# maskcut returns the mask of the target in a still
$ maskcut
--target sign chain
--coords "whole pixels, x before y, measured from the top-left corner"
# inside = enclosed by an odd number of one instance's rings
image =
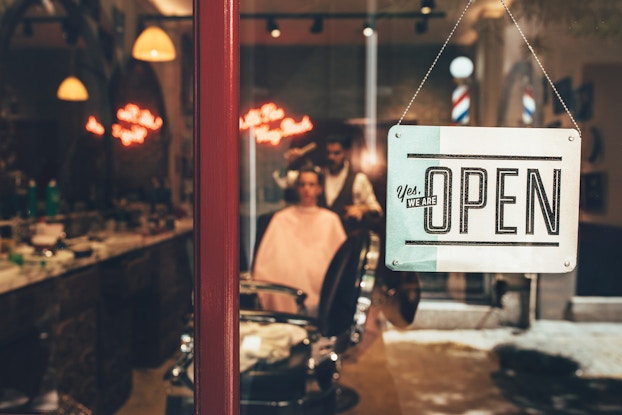
[[[473,0],[469,0],[466,6],[448,36],[437,55],[420,84],[410,101],[396,125],[400,125],[423,86],[437,62],[450,40],[461,21]]]
[[[556,96],[559,100],[572,122],[574,126],[577,130],[581,137],[581,131],[577,123],[558,91],[544,67],[520,27],[518,23],[511,12],[509,8],[504,0],[500,0],[517,29],[528,48],[531,53],[545,76],[548,82],[552,88]]]

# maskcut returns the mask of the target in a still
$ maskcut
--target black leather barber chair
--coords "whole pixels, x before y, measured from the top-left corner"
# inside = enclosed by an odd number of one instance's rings
[[[326,273],[323,283],[317,317],[310,317],[302,313],[290,314],[258,309],[243,309],[240,313],[241,324],[252,324],[267,328],[271,325],[281,325],[304,330],[304,338],[290,346],[286,357],[269,363],[267,359],[261,359],[240,373],[241,414],[258,415],[320,414],[324,415],[336,413],[340,391],[339,378],[341,354],[361,341],[375,283],[375,272],[378,264],[380,243],[378,236],[372,232],[362,232],[348,237],[335,255]],[[192,339],[186,334],[182,339],[182,351],[180,359],[167,373],[165,377],[173,389],[192,388]],[[304,310],[304,293],[292,287],[261,283],[251,280],[241,280],[241,292],[273,290],[289,293],[297,298],[300,308]],[[170,394],[165,415],[191,414],[187,410],[189,397]]]

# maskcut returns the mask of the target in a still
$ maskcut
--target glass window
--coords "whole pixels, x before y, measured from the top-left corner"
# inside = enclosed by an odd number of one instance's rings
[[[565,383],[552,382],[549,375],[585,373],[590,382],[576,376],[586,414],[603,410],[593,396],[618,408],[609,378],[618,378],[616,341],[595,341],[617,335],[622,289],[615,262],[622,239],[618,189],[622,175],[616,124],[620,88],[622,5],[615,1],[521,0],[396,0],[236,1],[162,0],[138,1],[0,0],[0,368],[0,411],[29,412],[67,409],[119,415],[177,415],[212,411],[203,402],[217,402],[235,414],[238,402],[227,402],[232,387],[239,388],[242,414],[329,413],[360,414],[446,412],[573,412],[578,405]],[[388,187],[388,132],[397,122],[404,125],[578,129],[581,135],[577,259],[573,271],[555,274],[389,271],[384,256],[388,196],[417,191],[406,176],[402,190]],[[172,62],[148,62],[131,58],[132,45],[144,26],[159,26],[172,38],[177,56]],[[57,88],[70,74],[78,77],[89,94],[76,101]],[[534,366],[521,355],[526,343],[537,358]],[[192,27],[192,10],[203,13],[199,27]],[[227,371],[239,358],[240,377]],[[233,19],[214,22],[234,9]],[[553,206],[541,196],[540,209]],[[556,209],[567,210],[570,205],[562,200]]]
[[[249,269],[244,278],[266,278],[266,268],[277,273],[292,256],[294,241],[278,246],[279,221],[271,222],[299,200],[295,177],[308,164],[325,168],[326,182],[321,202],[329,206],[336,193],[330,174],[331,162],[338,157],[330,141],[332,135],[350,136],[353,145],[345,155],[351,167],[367,175],[382,210],[386,214],[387,183],[387,132],[396,123],[438,126],[462,125],[487,127],[564,128],[580,129],[583,141],[578,258],[579,266],[570,273],[535,275],[461,272],[377,273],[378,293],[361,344],[341,354],[336,404],[341,410],[355,404],[350,413],[402,413],[429,408],[413,384],[407,383],[407,373],[424,369],[418,358],[403,353],[423,350],[408,344],[418,329],[503,327],[534,328],[539,320],[582,320],[581,297],[590,295],[609,296],[620,287],[610,290],[613,253],[605,248],[620,236],[615,206],[615,149],[605,144],[615,139],[615,74],[622,57],[618,46],[619,6],[604,2],[578,5],[561,2],[506,2],[520,29],[516,27],[502,1],[457,2],[401,2],[380,0],[363,2],[241,2],[240,7],[240,55],[241,269]],[[421,299],[414,322],[386,305],[400,289],[418,299],[402,303],[415,308]],[[253,394],[246,390],[252,379],[242,373],[243,410]],[[253,333],[241,332],[242,350],[252,345]],[[273,277],[275,281],[295,283],[296,277]],[[280,123],[290,117],[293,134]],[[430,14],[419,6],[432,6]],[[268,257],[277,264],[265,265]],[[603,241],[595,237],[602,231]]]

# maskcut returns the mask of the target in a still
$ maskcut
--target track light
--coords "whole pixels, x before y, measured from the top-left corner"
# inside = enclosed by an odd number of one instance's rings
[[[423,34],[427,32],[428,28],[428,20],[427,18],[423,18],[422,20],[416,22],[415,26],[415,30],[416,34]]]
[[[310,28],[310,32],[313,34],[318,34],[322,32],[323,30],[323,18],[320,16],[316,16],[313,21],[312,25]]]
[[[33,23],[29,20],[24,20],[23,24],[22,25],[22,34],[26,37],[32,37],[34,34],[34,30],[32,24]]]
[[[63,37],[68,45],[75,45],[78,41],[80,34],[80,30],[76,23],[68,18],[66,18],[61,22]]]
[[[373,24],[368,22],[365,22],[363,26],[363,28],[362,32],[365,37],[369,37],[373,35],[375,33],[375,29]]]
[[[430,14],[433,10],[435,8],[435,4],[434,0],[422,0],[421,3],[420,12],[423,14]]]
[[[268,33],[269,33],[271,37],[276,38],[280,37],[281,33],[281,32],[276,22],[273,18],[268,18],[267,23],[266,29]]]

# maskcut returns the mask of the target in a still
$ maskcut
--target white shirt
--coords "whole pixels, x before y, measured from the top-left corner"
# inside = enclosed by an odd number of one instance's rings
[[[357,172],[353,182],[353,203],[356,205],[363,205],[372,211],[376,211],[382,214],[382,208],[377,200],[371,183],[367,176],[361,172]],[[348,174],[349,162],[346,160],[342,169],[334,176],[325,168],[325,179],[324,192],[327,206],[331,207],[343,187]]]

